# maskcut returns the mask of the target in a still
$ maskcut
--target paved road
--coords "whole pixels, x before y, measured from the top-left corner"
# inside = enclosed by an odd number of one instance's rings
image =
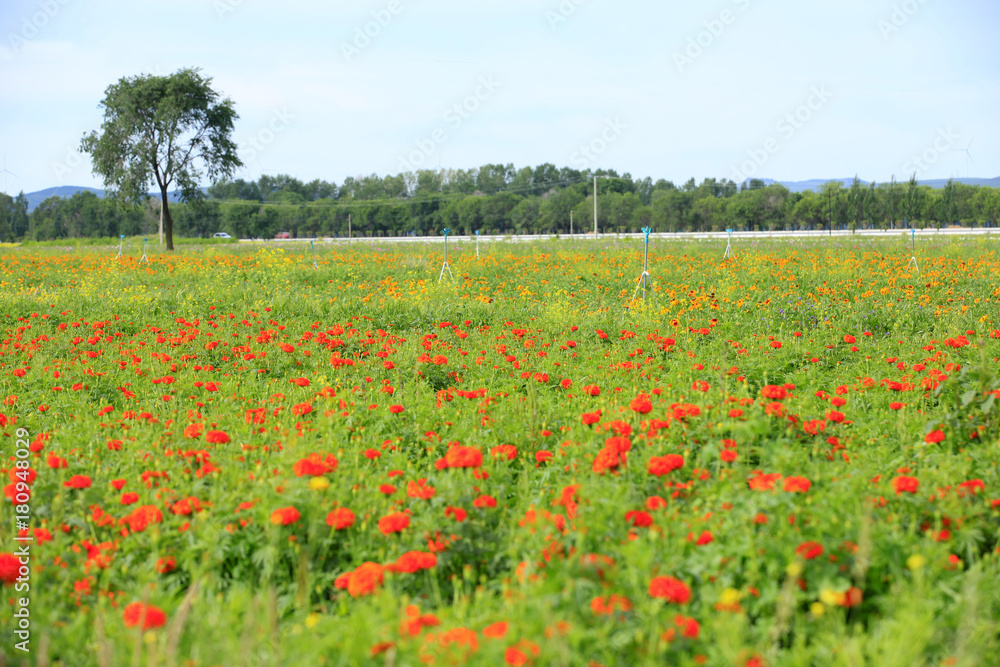
[[[835,230],[831,233],[827,231],[733,231],[731,239],[781,239],[847,237],[853,238],[866,237],[899,237],[910,234],[910,230],[897,229],[893,230]],[[371,244],[392,243],[439,243],[445,240],[443,236],[364,237],[351,239],[330,237],[271,240],[263,241],[259,240],[240,239],[241,243],[300,244],[312,241],[318,244],[328,244],[367,243]],[[602,234],[596,237],[591,233],[568,236],[546,235],[483,235],[479,237],[479,242],[526,242],[562,239],[582,240],[603,239],[643,239],[643,233]],[[915,229],[915,237],[926,238],[966,236],[1000,236],[1000,228],[948,228],[944,229]],[[677,233],[650,233],[650,239],[669,241],[710,240],[727,240],[727,232],[681,232]],[[449,241],[464,243],[475,242],[477,236],[459,235],[448,235]]]

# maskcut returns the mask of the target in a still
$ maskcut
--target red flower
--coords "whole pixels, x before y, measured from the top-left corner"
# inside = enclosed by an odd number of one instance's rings
[[[13,585],[20,575],[20,571],[21,563],[16,555],[9,553],[0,553],[0,582],[7,585]]]
[[[911,494],[916,493],[919,487],[919,482],[918,478],[902,475],[893,479],[892,484],[894,490],[897,495],[905,492]]]
[[[602,413],[601,409],[596,411],[582,414],[581,418],[583,425],[590,425],[595,423],[599,421]]]
[[[796,548],[795,553],[807,560],[812,560],[823,554],[824,550],[822,545],[814,541],[808,541],[801,544]]]
[[[403,412],[405,408],[401,405],[396,404],[398,405],[392,405],[389,407],[389,411],[393,414],[398,414]]]
[[[383,583],[384,579],[383,568],[380,564],[372,562],[365,562],[349,574],[346,585],[349,594],[353,597],[360,597],[373,593],[377,587]]]
[[[295,507],[289,506],[290,507],[276,509],[272,514],[270,520],[271,524],[286,526],[294,523],[298,521],[301,515]]]
[[[649,413],[652,409],[652,405],[649,394],[641,393],[630,402],[630,408],[634,411],[640,414],[644,414]]]
[[[653,519],[651,515],[644,511],[631,510],[625,513],[625,520],[630,523],[635,527],[648,527],[653,525]]]
[[[64,482],[64,486],[75,489],[83,489],[91,487],[92,482],[90,477],[85,475],[73,475],[68,481]]]
[[[648,592],[651,597],[664,599],[669,602],[679,604],[685,604],[690,600],[691,592],[687,585],[681,581],[673,577],[667,576],[659,576],[653,578],[650,583]]]
[[[139,626],[144,630],[154,629],[163,626],[166,621],[166,616],[162,610],[152,605],[145,604],[141,602],[133,602],[125,607],[123,617],[125,626],[129,628]]]
[[[211,444],[225,444],[230,442],[230,437],[223,431],[215,430],[211,430],[206,433],[206,441]]]
[[[480,509],[485,508],[495,508],[497,505],[497,501],[492,497],[488,495],[483,495],[473,500],[473,506]]]
[[[778,349],[782,348],[782,343],[779,341],[771,341],[769,344],[771,348]]]
[[[925,442],[931,444],[935,444],[941,442],[945,439],[945,435],[943,431],[937,429],[928,433],[925,437]]]
[[[467,512],[463,508],[451,506],[447,506],[444,513],[446,517],[452,516],[457,522],[463,522],[467,517]]]
[[[402,512],[393,512],[381,518],[378,523],[378,527],[381,532],[386,535],[401,532],[410,525],[410,516]]]
[[[748,485],[751,490],[762,491],[769,491],[774,489],[774,486],[783,476],[777,473],[769,474],[758,473],[757,475],[748,480]]]
[[[483,457],[482,453],[479,448],[459,445],[452,445],[446,454],[444,460],[444,467],[453,468],[477,468],[482,465]]]
[[[326,518],[326,524],[338,531],[351,527],[355,522],[356,518],[354,512],[347,508],[337,508],[329,513]]]
[[[684,464],[684,460],[682,456],[677,454],[668,454],[662,457],[651,457],[648,463],[647,469],[650,475],[661,476],[667,474],[672,471],[681,468]]]
[[[775,385],[765,385],[761,390],[762,397],[774,400],[784,400],[787,396],[787,391],[783,386]]]
[[[811,481],[803,477],[792,476],[785,479],[783,487],[786,492],[793,492],[804,493],[808,492],[811,486]]]
[[[584,393],[593,397],[600,396],[601,390],[599,386],[592,384],[583,386],[583,391]]]

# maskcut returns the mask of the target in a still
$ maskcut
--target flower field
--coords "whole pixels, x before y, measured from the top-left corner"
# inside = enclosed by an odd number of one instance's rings
[[[917,247],[918,273],[901,239],[744,243],[723,263],[723,244],[660,242],[650,247],[653,293],[629,304],[642,266],[642,242],[600,241],[486,245],[479,259],[469,245],[451,250],[454,281],[437,282],[443,248],[431,244],[339,246],[310,255],[296,250],[194,247],[141,264],[102,248],[32,251],[4,248],[0,268],[0,441],[5,489],[0,508],[0,665],[701,665],[987,665],[1000,653],[1000,263],[993,240],[934,240]],[[17,554],[30,550],[27,576]]]

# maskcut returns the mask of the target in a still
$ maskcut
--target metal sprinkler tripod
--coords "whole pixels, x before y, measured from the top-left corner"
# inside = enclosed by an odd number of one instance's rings
[[[648,254],[649,236],[651,232],[651,227],[644,227],[640,229],[644,234],[644,251],[643,270],[639,277],[635,291],[632,298],[626,306],[626,310],[630,310],[630,304],[634,303],[639,294],[640,288],[642,291],[642,300],[645,302],[647,290],[652,290],[652,284],[651,277],[648,271]]]
[[[911,258],[909,264],[908,262],[907,269],[911,263],[912,264],[919,276],[919,269],[915,255],[915,229],[911,227]]]
[[[450,228],[444,228],[442,231],[444,235],[444,259],[439,277],[439,283],[443,278],[445,272],[446,270],[448,274],[454,281],[454,277],[450,268],[448,260],[448,252],[447,237],[450,232]]]
[[[115,259],[121,259],[123,254],[122,251],[122,247],[123,241],[125,237],[124,235],[120,235],[120,243],[119,247],[118,252]]]
[[[731,237],[732,229],[727,229],[727,246],[724,255],[723,260],[730,259],[736,259],[735,254],[731,246]]]
[[[147,265],[150,263],[148,258],[147,253],[148,238],[144,238],[143,253],[140,259],[139,259],[138,263],[143,263],[144,261]]]

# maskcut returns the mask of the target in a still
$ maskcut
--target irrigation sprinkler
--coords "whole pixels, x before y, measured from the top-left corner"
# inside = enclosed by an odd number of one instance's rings
[[[727,229],[727,244],[723,258],[723,260],[730,259],[736,259],[735,254],[732,248],[731,243],[731,234],[734,229]]]
[[[919,276],[919,269],[915,255],[915,229],[911,227],[911,258],[909,264],[908,262],[907,269],[911,263]],[[904,224],[906,222],[904,219]]]
[[[480,256],[479,253],[479,239],[480,231],[476,229],[475,233],[476,237],[476,256],[478,260]]]
[[[638,279],[636,288],[632,298],[626,305],[626,311],[630,309],[630,305],[636,301],[640,290],[642,291],[642,299],[645,303],[647,290],[652,290],[652,283],[650,275],[648,271],[648,256],[649,236],[651,232],[651,227],[644,227],[640,229],[644,234],[644,250],[643,269]]]
[[[454,281],[454,277],[450,268],[448,260],[448,244],[447,239],[450,232],[450,228],[444,228],[442,231],[444,235],[444,259],[439,277],[439,283],[443,278],[445,272],[446,270],[448,274]]]
[[[310,246],[312,254],[312,264],[314,269],[318,269],[318,265],[316,261],[315,254],[314,241],[310,239]]]
[[[123,255],[122,249],[123,241],[125,237],[124,235],[120,235],[120,243],[119,247],[118,252],[115,259],[121,259]]]
[[[144,238],[143,253],[138,263],[143,263],[144,261],[147,265],[150,263],[148,258],[147,253],[148,238]]]

